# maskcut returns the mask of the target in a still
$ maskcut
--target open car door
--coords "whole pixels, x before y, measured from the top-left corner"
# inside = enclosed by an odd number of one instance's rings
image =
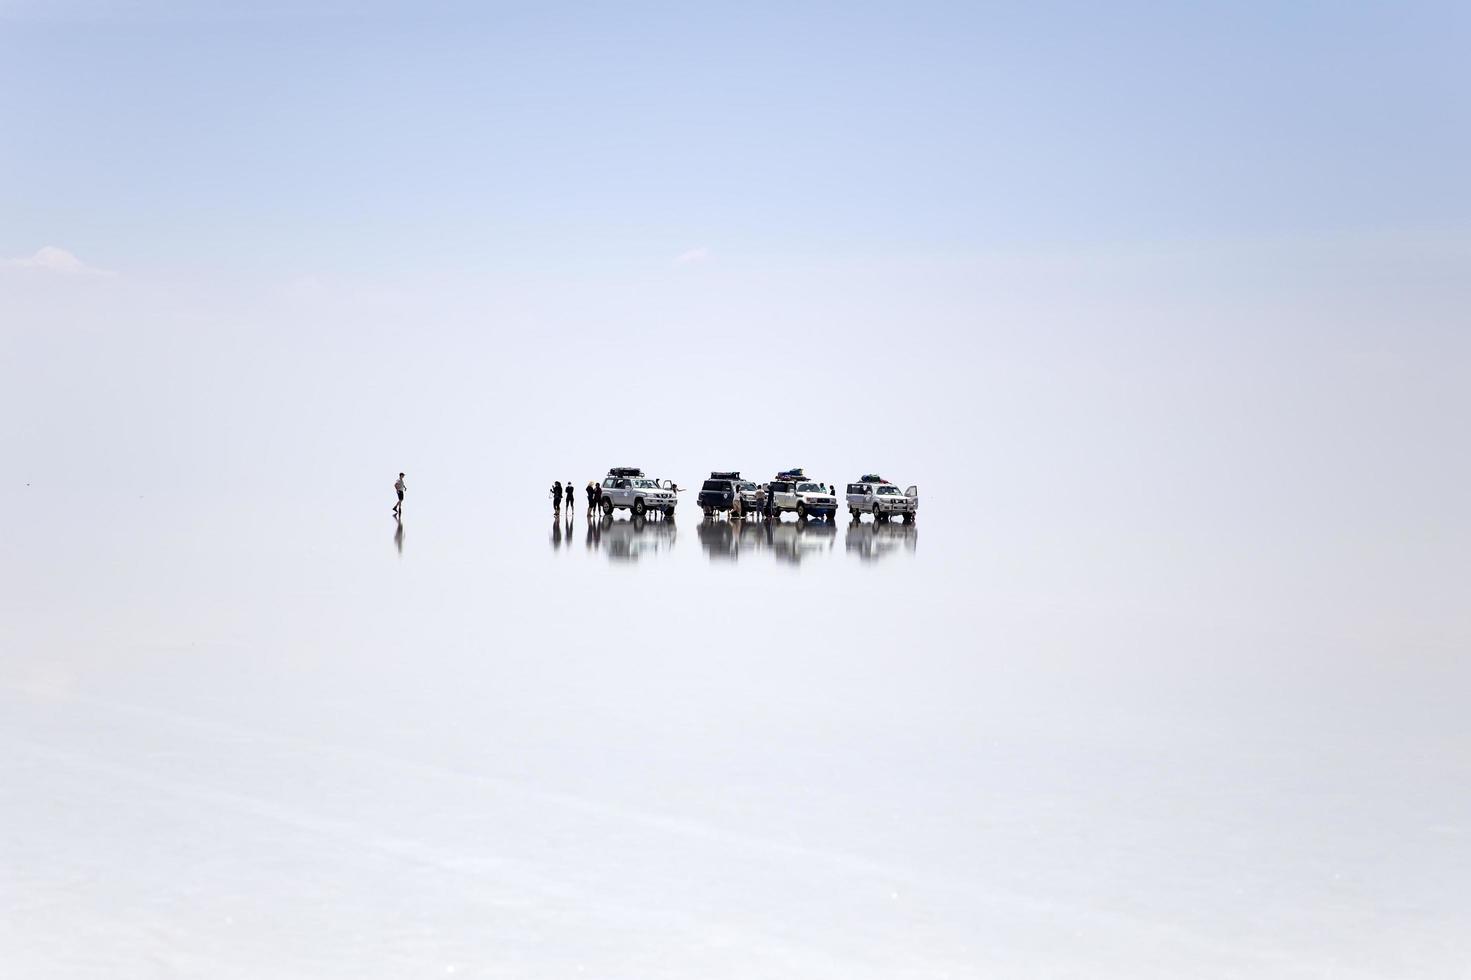
[[[905,494],[908,497],[917,497],[918,495],[917,486],[911,485],[906,489]]]

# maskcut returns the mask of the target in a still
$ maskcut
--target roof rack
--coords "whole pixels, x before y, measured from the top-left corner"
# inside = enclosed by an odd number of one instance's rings
[[[888,481],[884,479],[877,474],[864,474],[858,482],[887,483]]]
[[[712,471],[710,474],[710,479],[719,480],[740,480],[741,478],[739,471]]]
[[[781,480],[798,480],[805,479],[805,474],[801,468],[780,471],[775,478]]]
[[[643,477],[644,473],[641,469],[634,467],[614,467],[609,470],[608,475],[614,477]]]

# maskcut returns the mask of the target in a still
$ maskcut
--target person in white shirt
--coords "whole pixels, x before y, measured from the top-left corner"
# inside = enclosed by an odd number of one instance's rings
[[[397,502],[392,511],[396,517],[401,516],[401,512],[406,486],[404,479],[405,474],[401,472],[394,484],[394,488],[397,494]]]

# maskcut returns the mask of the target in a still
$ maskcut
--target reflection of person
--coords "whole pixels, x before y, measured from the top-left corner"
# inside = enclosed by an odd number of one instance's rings
[[[560,513],[562,494],[562,486],[560,481],[555,481],[550,491],[554,505],[554,513]]]
[[[397,495],[397,502],[391,511],[397,516],[401,516],[402,506],[406,489],[406,484],[404,480],[405,474],[401,472],[393,485]]]

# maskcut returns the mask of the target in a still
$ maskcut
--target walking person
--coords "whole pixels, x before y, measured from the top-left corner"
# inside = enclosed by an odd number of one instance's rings
[[[406,491],[405,474],[401,472],[393,485],[397,495],[397,501],[392,511],[396,517],[401,517],[402,505]]]
[[[550,492],[554,503],[554,513],[560,514],[562,494],[562,486],[560,481],[555,481],[553,486]]]

